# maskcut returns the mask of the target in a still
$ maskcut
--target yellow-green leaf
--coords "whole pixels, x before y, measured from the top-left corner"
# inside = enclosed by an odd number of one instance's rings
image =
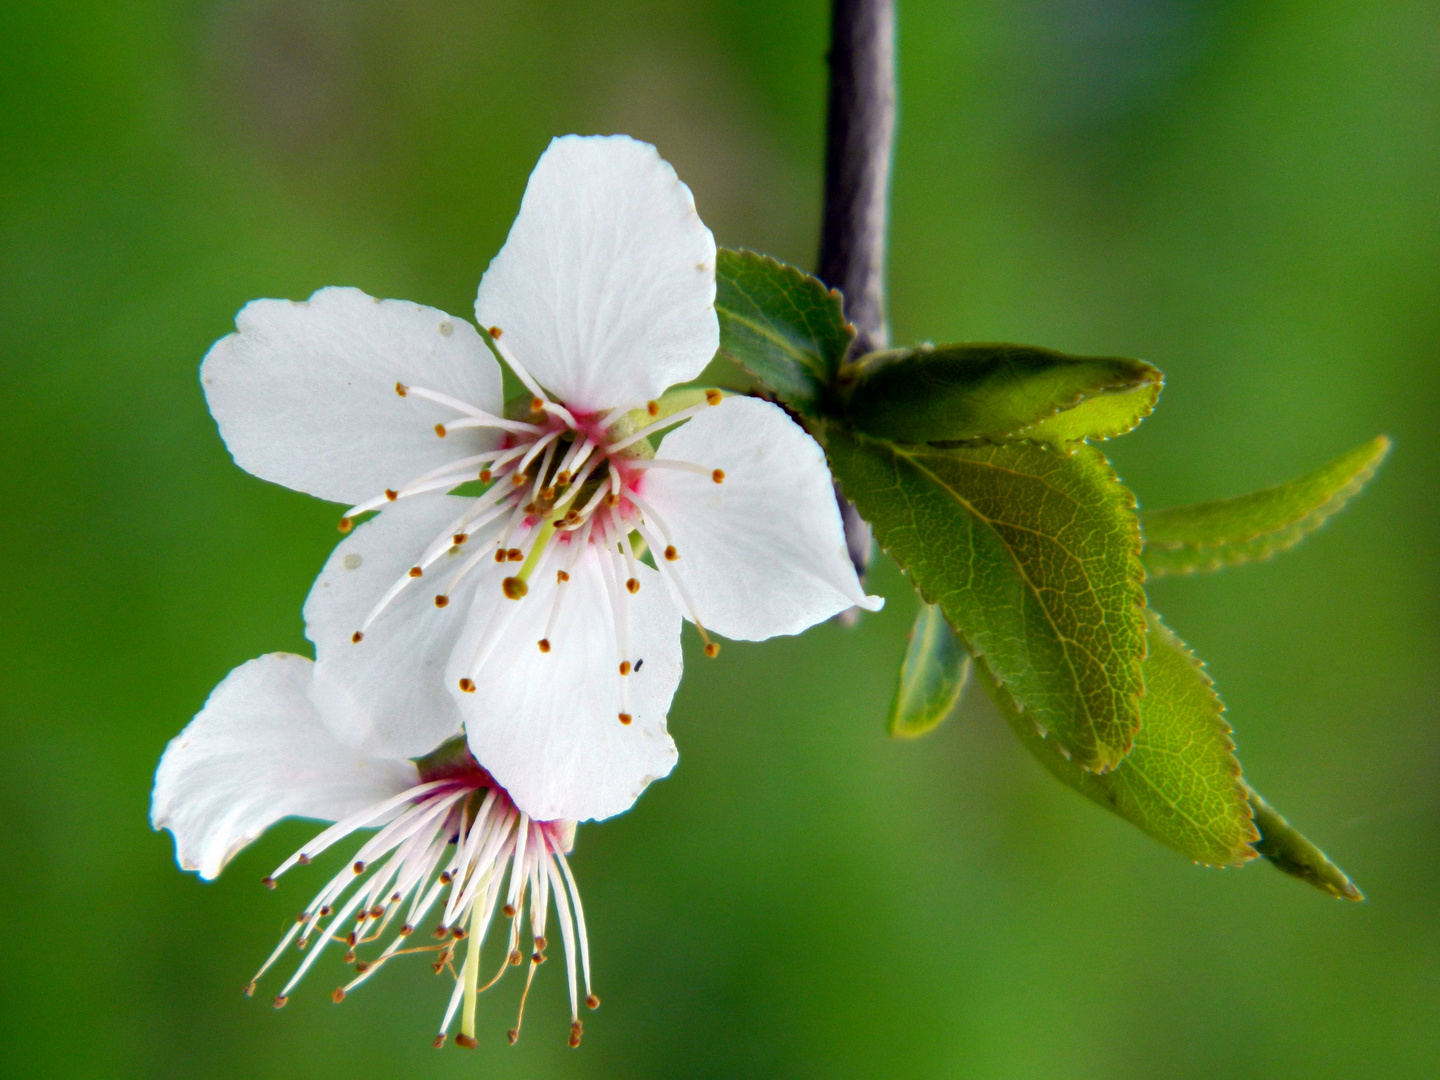
[[[1152,411],[1163,384],[1161,372],[1144,362],[1119,358],[1076,357],[1033,346],[967,343],[887,351],[864,356],[841,373],[847,421],[871,436],[906,442],[952,443],[1021,438],[1053,443],[1067,443],[1090,438],[1107,438],[1129,431]]]
[[[1328,858],[1325,853],[1299,832],[1257,793],[1247,786],[1246,790],[1260,836],[1255,845],[1256,851],[1283,872],[1307,882],[1336,898],[1357,901],[1364,900],[1363,895],[1343,871]]]
[[[1141,520],[1145,544],[1144,561],[1151,576],[1191,573],[1261,560],[1294,546],[1345,506],[1368,482],[1391,449],[1390,439],[1381,436],[1350,451],[1309,474],[1279,486],[1228,499],[1196,505],[1142,513]]]
[[[889,735],[898,738],[916,738],[931,731],[949,716],[960,700],[970,677],[972,662],[938,606],[922,603],[909,638],[888,723]]]
[[[1047,731],[1085,768],[1103,772],[1124,760],[1140,722],[1141,664],[1145,651],[1144,597],[1133,496],[1119,483],[1100,451],[1085,445],[1068,454],[1026,441],[952,449],[890,443],[827,425],[821,432],[837,479],[883,545],[912,576],[925,601],[939,605],[973,657],[983,658],[1035,724]]]
[[[1236,865],[1254,857],[1257,833],[1222,705],[1199,661],[1152,611],[1148,614],[1150,650],[1144,664],[1146,690],[1141,702],[1142,721],[1130,755],[1115,769],[1101,776],[1083,770],[1067,759],[1051,739],[1043,738],[1006,691],[991,680],[1000,709],[1028,749],[1057,777],[1100,805],[1135,824],[1146,833],[1197,862],[1212,865]]]

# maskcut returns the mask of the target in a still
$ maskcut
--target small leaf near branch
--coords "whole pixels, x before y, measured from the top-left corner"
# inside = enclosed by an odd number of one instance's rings
[[[1345,506],[1369,481],[1391,449],[1390,439],[1382,436],[1352,450],[1307,475],[1279,486],[1224,500],[1141,514],[1145,563],[1150,575],[1186,574],[1262,560],[1294,546]]]
[[[1247,786],[1246,790],[1260,836],[1255,845],[1256,851],[1283,872],[1307,882],[1336,898],[1357,901],[1364,900],[1364,896],[1343,871],[1316,846],[1299,832],[1257,793]]]
[[[833,469],[847,496],[873,526],[878,540],[908,571],[927,602],[938,604],[972,656],[982,659],[1022,707],[1030,724],[1047,732],[1083,768],[1102,772],[1124,760],[1140,722],[1141,663],[1145,654],[1144,594],[1134,502],[1097,449],[1082,445],[1069,455],[1028,442],[949,449],[888,443],[827,424],[821,432]]]
[[[1005,344],[960,344],[889,351],[865,356],[840,374],[846,389],[845,417],[855,428],[873,436],[907,442],[949,443],[1018,438],[1061,444],[1092,438],[1103,439],[1128,432],[1152,411],[1163,384],[1161,372],[1146,363],[1128,359],[1074,357],[1042,348]]]
[[[844,320],[840,295],[803,271],[754,252],[721,249],[717,256],[715,305],[720,325],[720,352],[745,368],[779,398],[801,413],[817,416],[856,331]]]
[[[898,738],[916,738],[934,729],[952,713],[962,696],[971,674],[972,662],[957,637],[948,625],[940,608],[922,601],[900,670],[899,680],[888,723],[889,735]]]
[[[1223,707],[1199,661],[1153,612],[1148,613],[1149,651],[1144,664],[1146,690],[1141,702],[1142,722],[1130,755],[1115,769],[1100,776],[1077,768],[1019,712],[1010,694],[990,680],[998,706],[1027,748],[1057,777],[1093,801],[1133,823],[1150,836],[1195,861],[1209,865],[1237,865],[1255,857],[1256,830]]]

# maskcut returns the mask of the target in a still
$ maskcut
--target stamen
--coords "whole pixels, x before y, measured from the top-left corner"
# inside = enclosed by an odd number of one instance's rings
[[[639,470],[657,469],[689,472],[705,476],[711,476],[713,470],[704,466],[686,461],[671,459],[644,459],[639,458],[626,461],[627,467]]]
[[[726,474],[723,470],[718,468],[713,470],[712,475],[712,480],[716,485],[723,483]]]
[[[710,401],[707,393],[707,401],[671,414],[616,442],[608,444],[604,450],[609,454],[614,454],[626,448],[656,432],[684,421],[704,411],[713,404],[719,404],[720,395],[712,390],[717,400]]]
[[[445,394],[418,387],[411,386],[406,388],[410,394],[456,410],[466,416],[467,421],[458,421],[447,425],[452,429],[458,427],[493,426],[508,430],[537,432],[541,430],[533,425],[526,425],[496,416],[458,399]],[[484,423],[475,423],[471,421],[480,421]]]
[[[516,467],[515,476],[519,479],[534,459],[563,432],[557,428],[542,436],[533,443]]]
[[[699,618],[693,600],[684,584],[682,576],[669,562],[676,561],[669,559],[668,552],[666,561],[656,560],[656,567],[674,587],[680,597],[685,608],[685,612],[695,626],[704,643],[704,652],[707,657],[713,658],[719,654],[719,645],[712,641]],[[659,547],[643,522],[634,522],[635,528],[653,549]]]
[[[578,429],[579,425],[576,419],[570,411],[560,404],[553,402],[541,402],[539,408],[563,420],[570,429]]]
[[[507,364],[529,391],[536,397],[545,399],[545,395],[538,383],[510,352],[509,348],[500,342],[501,331],[497,326],[491,331],[482,329],[481,337],[490,348],[495,357]]]

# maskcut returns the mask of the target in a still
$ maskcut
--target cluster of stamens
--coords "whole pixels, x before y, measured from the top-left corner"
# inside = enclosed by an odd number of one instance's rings
[[[307,955],[273,1001],[276,1008],[284,1007],[292,990],[331,943],[345,946],[345,963],[354,965],[355,976],[332,992],[336,1004],[397,956],[426,954],[436,974],[449,973],[455,984],[434,1046],[442,1047],[459,1011],[458,1047],[476,1046],[476,999],[511,968],[527,963],[520,944],[528,901],[531,945],[516,1024],[507,1034],[511,1044],[518,1038],[526,1001],[536,969],[545,961],[547,914],[553,899],[565,954],[571,1005],[570,1046],[578,1046],[582,1031],[577,988],[582,974],[587,1007],[597,1008],[600,1000],[591,992],[588,941],[580,897],[565,856],[574,825],[530,820],[462,748],[457,754],[467,763],[328,827],[263,881],[270,889],[290,867],[306,864],[356,829],[379,828],[306,907],[245,990],[252,995],[259,979],[293,946]],[[492,978],[481,980],[481,946],[497,907],[511,923],[503,956]],[[430,945],[407,944],[438,908]],[[376,945],[399,923],[388,943],[369,959],[359,958],[367,946]]]
[[[656,400],[642,406],[653,422],[634,431],[619,432],[616,421],[639,407],[625,406],[593,414],[574,413],[549,397],[500,343],[501,329],[493,326],[481,335],[498,358],[504,360],[532,392],[528,420],[500,418],[445,394],[397,382],[396,394],[417,397],[454,410],[458,418],[434,426],[439,438],[465,428],[488,429],[500,434],[494,449],[461,457],[350,509],[340,521],[341,532],[349,532],[356,517],[412,495],[452,490],[475,481],[489,485],[421,554],[412,567],[380,599],[351,638],[357,644],[393,600],[448,556],[449,565],[465,553],[434,595],[434,606],[444,609],[461,581],[485,560],[520,565],[500,583],[503,596],[519,601],[529,593],[529,582],[553,568],[557,587],[545,633],[535,644],[542,653],[552,652],[554,631],[577,563],[589,544],[598,551],[614,618],[621,676],[637,671],[644,659],[629,656],[629,620],[624,600],[642,587],[637,567],[648,550],[656,569],[670,581],[700,633],[707,657],[718,655],[718,645],[709,639],[681,578],[669,567],[681,557],[666,523],[641,494],[645,471],[657,468],[699,473],[720,485],[725,472],[693,463],[650,456],[649,437],[721,402],[720,391],[706,390],[702,403],[665,415]],[[509,619],[493,618],[467,667],[476,671],[488,658]],[[623,679],[619,721],[631,723]],[[461,692],[474,692],[473,678],[459,678]]]

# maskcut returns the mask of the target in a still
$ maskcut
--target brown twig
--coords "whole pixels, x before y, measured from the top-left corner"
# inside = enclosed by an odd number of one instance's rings
[[[858,332],[851,354],[861,354],[888,346],[884,278],[888,215],[888,193],[895,121],[894,37],[894,0],[833,0],[824,207],[818,277],[843,293],[846,315]],[[871,559],[871,528],[836,487],[849,554],[862,581]],[[854,623],[859,611],[851,608],[843,621]]]

